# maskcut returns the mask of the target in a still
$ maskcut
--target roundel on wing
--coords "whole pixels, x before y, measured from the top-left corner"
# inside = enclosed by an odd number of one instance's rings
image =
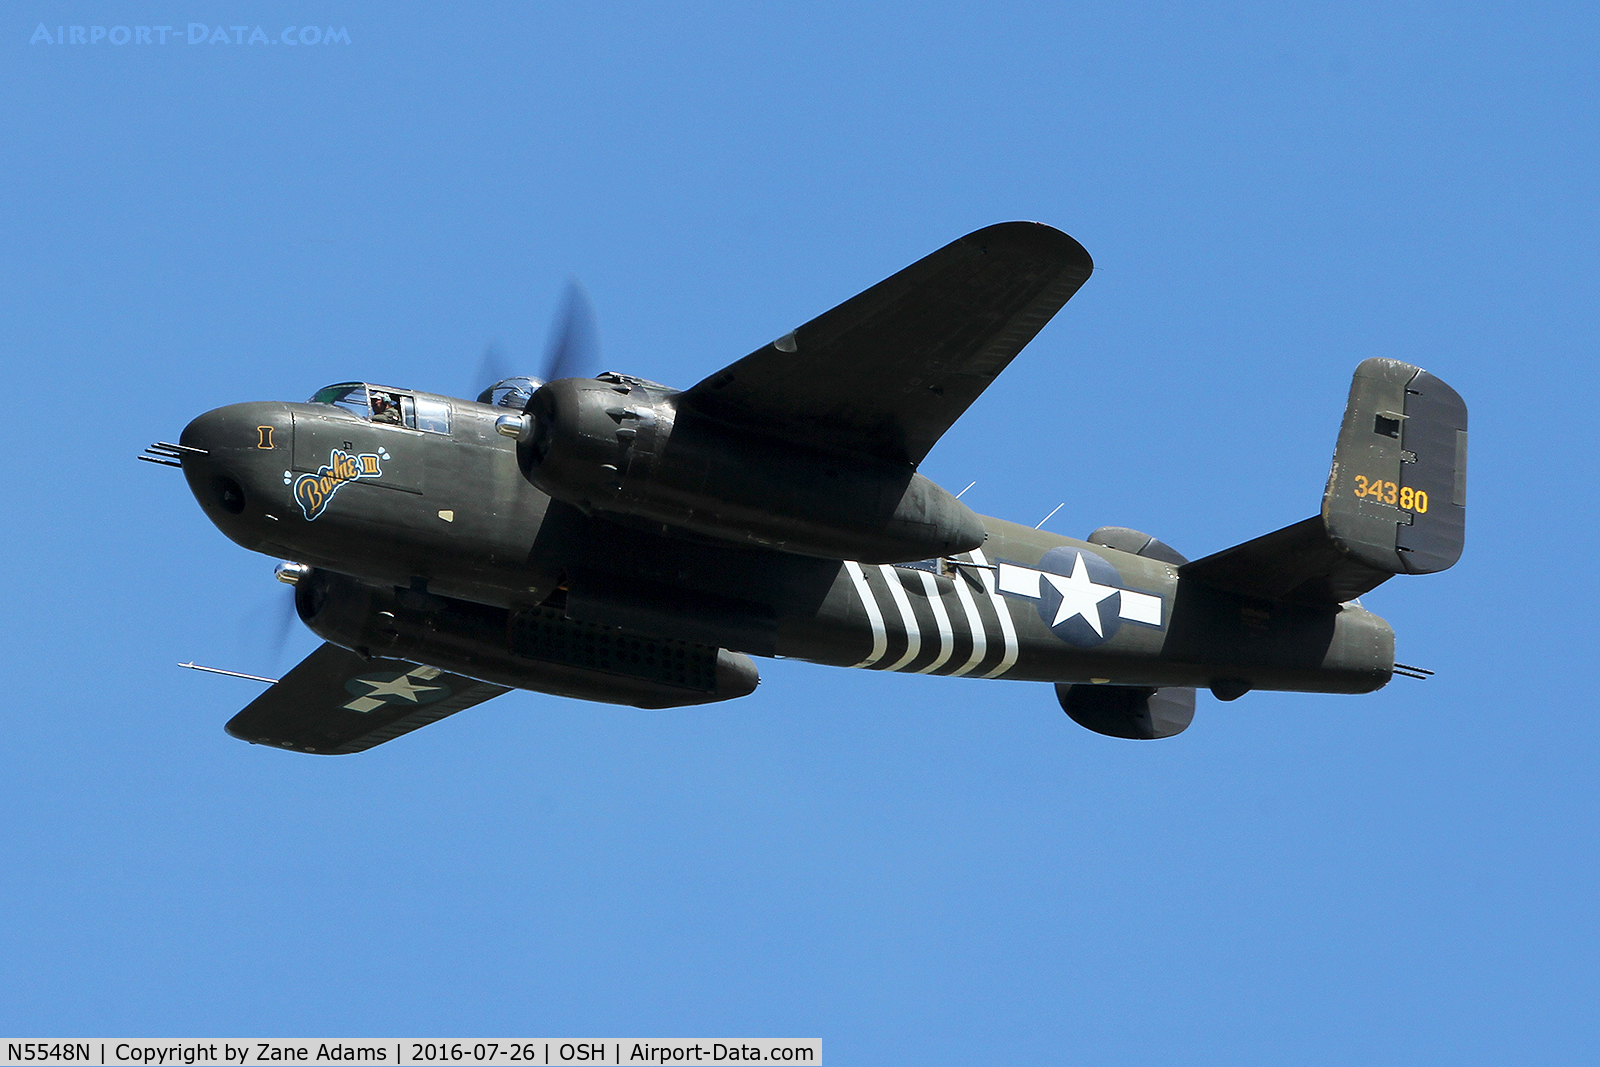
[[[386,704],[418,705],[432,703],[451,694],[450,688],[431,678],[418,678],[416,672],[383,671],[369,673],[347,680],[344,685],[347,692],[371,705]],[[369,710],[363,706],[352,710]]]
[[[1040,559],[1040,599],[1038,610],[1042,619],[1057,637],[1075,646],[1087,648],[1110,639],[1121,626],[1121,580],[1115,568],[1102,557],[1090,551],[1062,546],[1051,550]]]

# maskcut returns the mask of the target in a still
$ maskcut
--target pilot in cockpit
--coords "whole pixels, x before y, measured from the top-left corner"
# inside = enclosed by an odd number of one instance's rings
[[[393,398],[381,393],[373,393],[371,400],[371,421],[394,424],[399,424],[401,420],[401,414]]]

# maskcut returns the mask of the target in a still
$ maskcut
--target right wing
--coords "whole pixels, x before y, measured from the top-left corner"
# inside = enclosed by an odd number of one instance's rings
[[[363,751],[508,691],[505,687],[401,660],[368,659],[326,642],[226,724],[228,734],[246,741],[315,754],[348,754]]]

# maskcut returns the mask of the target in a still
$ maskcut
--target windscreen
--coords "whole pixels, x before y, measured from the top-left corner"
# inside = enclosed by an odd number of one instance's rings
[[[370,409],[366,385],[362,383],[342,383],[323,388],[312,397],[310,402],[330,404],[341,408],[364,419],[369,417]]]

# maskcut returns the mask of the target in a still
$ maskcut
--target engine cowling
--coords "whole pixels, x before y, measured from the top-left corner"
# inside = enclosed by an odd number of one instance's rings
[[[1118,738],[1147,740],[1176,736],[1192,723],[1196,705],[1196,689],[1180,687],[1147,687],[1057,683],[1056,690],[1062,708],[1075,722],[1094,732]]]
[[[363,655],[406,659],[499,684],[587,700],[654,708],[703,704],[749,695],[759,683],[758,671],[748,657],[728,650],[569,620],[560,611],[542,607],[513,611],[411,590],[398,591],[327,571],[309,570],[296,575],[295,608],[308,627],[325,640]]]
[[[519,464],[530,481],[544,492],[588,512],[612,513],[685,529],[709,537],[826,558],[892,563],[947,555],[980,547],[986,535],[980,518],[951,494],[905,465],[849,454],[822,451],[743,431],[678,411],[672,390],[618,375],[599,378],[550,381],[535,392],[525,413],[524,439],[518,445]]]

